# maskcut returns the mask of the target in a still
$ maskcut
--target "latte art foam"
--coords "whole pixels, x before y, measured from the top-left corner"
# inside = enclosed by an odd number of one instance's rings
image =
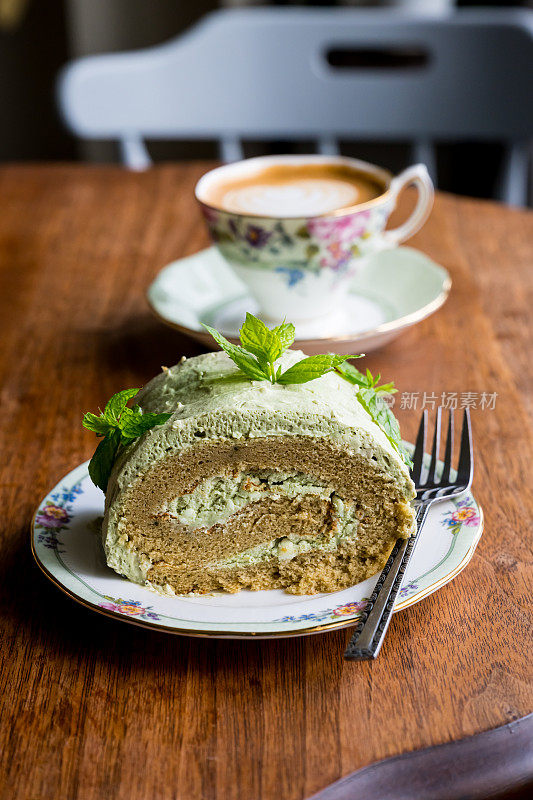
[[[359,189],[354,185],[336,179],[317,179],[311,178],[276,185],[268,184],[256,184],[228,190],[221,198],[221,205],[228,211],[239,213],[270,216],[310,216],[322,214],[361,202]]]
[[[258,170],[243,171],[242,166],[232,178],[231,165],[221,168],[220,180],[214,171],[214,176],[200,192],[199,199],[215,207],[231,213],[276,218],[301,218],[317,216],[353,207],[374,200],[386,190],[385,184],[373,175],[344,163],[305,161],[303,157],[296,163],[279,162]]]

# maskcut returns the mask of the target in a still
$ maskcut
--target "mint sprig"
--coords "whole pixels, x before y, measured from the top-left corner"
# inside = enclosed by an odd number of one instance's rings
[[[410,455],[403,445],[398,421],[383,398],[397,392],[393,382],[379,385],[380,375],[374,378],[370,370],[366,369],[366,375],[358,371],[352,364],[344,363],[337,367],[338,373],[344,378],[358,387],[357,398],[363,407],[382,431],[405,463],[410,469],[413,465]]]
[[[139,391],[138,387],[121,391],[113,396],[106,405],[103,412],[98,415],[89,412],[84,415],[82,426],[103,438],[96,450],[89,464],[89,474],[93,483],[105,492],[107,487],[112,468],[120,446],[126,446],[151,428],[164,423],[173,414],[169,413],[143,413],[140,407],[135,404],[131,409],[127,404]]]
[[[276,366],[276,362],[287,349],[293,344],[295,337],[294,325],[286,322],[270,330],[261,320],[247,312],[245,321],[240,330],[240,346],[232,344],[217,330],[205,324],[203,326],[234,362],[244,376],[251,380],[266,380],[273,384],[289,385],[305,383],[316,379],[329,372],[336,371],[344,378],[357,387],[357,399],[388,439],[408,467],[412,466],[410,456],[403,446],[398,422],[383,398],[396,392],[393,382],[379,385],[381,374],[374,377],[368,368],[364,375],[346,360],[362,357],[358,355],[323,354],[307,357],[296,363],[283,372],[281,366]]]
[[[203,326],[239,368],[242,373],[250,380],[266,380],[273,384],[278,383],[285,385],[306,383],[334,370],[348,359],[362,357],[358,355],[343,355],[329,354],[312,356],[299,361],[284,372],[281,371],[281,366],[276,367],[276,362],[293,343],[295,338],[295,327],[290,323],[283,323],[271,330],[260,320],[248,312],[239,333],[241,346],[232,344],[215,329],[203,323]]]

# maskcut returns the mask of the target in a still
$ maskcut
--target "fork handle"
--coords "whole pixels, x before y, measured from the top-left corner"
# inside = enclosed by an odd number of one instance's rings
[[[396,598],[409,562],[420,536],[420,533],[426,518],[430,503],[421,503],[416,509],[416,531],[410,538],[398,540],[380,576],[369,601],[364,617],[358,625],[349,643],[344,655],[346,660],[363,660],[376,659],[386,633],[392,614]]]

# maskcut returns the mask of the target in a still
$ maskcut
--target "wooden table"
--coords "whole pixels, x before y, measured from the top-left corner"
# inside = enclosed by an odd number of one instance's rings
[[[8,166],[0,169],[1,368],[1,510],[0,590],[3,602],[0,695],[0,749],[4,764],[1,800],[201,800],[300,800],[353,770],[383,758],[486,731],[532,711],[528,599],[530,595],[532,388],[532,214],[486,202],[439,195],[431,219],[412,243],[448,268],[453,278],[452,296],[439,312],[366,361],[370,368],[396,380],[400,392],[497,392],[495,409],[472,411],[477,462],[474,492],[485,510],[486,530],[472,562],[452,583],[415,606],[395,616],[379,659],[373,663],[345,663],[341,657],[349,630],[294,640],[233,642],[168,636],[109,620],[79,606],[50,585],[32,562],[29,545],[29,519],[41,498],[65,473],[92,454],[95,439],[80,427],[82,412],[99,407],[114,391],[146,382],[159,368],[201,348],[153,319],[144,298],[145,288],[163,264],[207,245],[207,237],[192,197],[193,184],[208,165],[163,166],[139,175],[115,168],[71,166]],[[414,437],[417,411],[399,411],[405,437]]]

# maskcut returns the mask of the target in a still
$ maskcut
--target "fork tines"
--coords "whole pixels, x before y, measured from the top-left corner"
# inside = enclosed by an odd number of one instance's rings
[[[424,456],[426,436],[428,424],[428,413],[425,409],[422,415],[415,446],[411,476],[417,490],[417,500],[425,499],[431,496],[445,496],[448,490],[456,493],[459,488],[464,491],[471,485],[473,471],[473,457],[470,412],[468,408],[464,409],[459,459],[456,478],[451,478],[453,455],[454,421],[453,411],[449,411],[443,470],[439,479],[437,469],[439,461],[442,410],[439,406],[436,415],[431,456],[428,470],[423,481]]]

